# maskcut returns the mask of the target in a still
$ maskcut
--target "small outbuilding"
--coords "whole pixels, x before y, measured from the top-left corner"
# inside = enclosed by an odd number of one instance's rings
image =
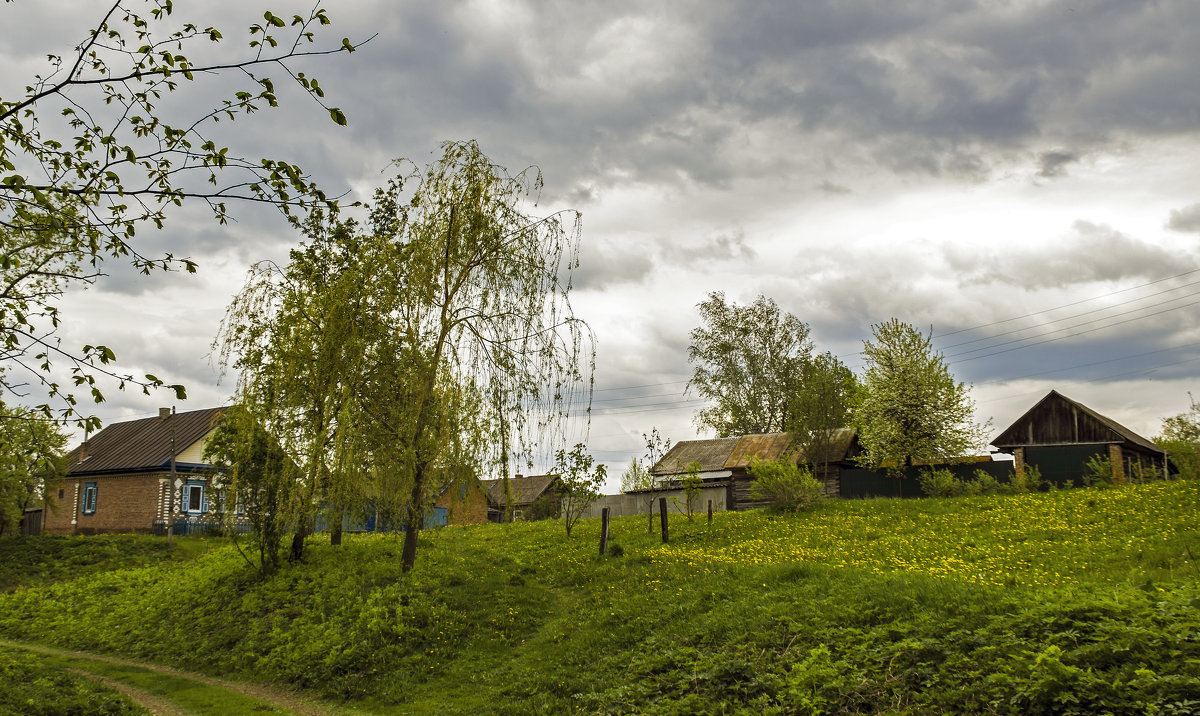
[[[1084,464],[1093,458],[1107,458],[1112,465],[1114,480],[1119,484],[1131,479],[1153,477],[1168,478],[1173,470],[1164,451],[1151,441],[1113,420],[1053,390],[991,442],[999,450],[1013,455],[1017,472],[1022,473],[1027,466],[1036,466],[1044,478],[1056,484],[1080,484],[1085,472]]]
[[[679,490],[680,481],[696,463],[699,467],[699,475],[705,490],[724,488],[723,500],[718,501],[728,510],[743,510],[766,506],[767,502],[753,498],[751,491],[753,476],[748,472],[753,460],[769,461],[785,458],[795,463],[807,465],[818,480],[823,482],[826,495],[839,495],[842,470],[854,465],[853,458],[859,451],[856,431],[850,427],[830,431],[817,449],[823,454],[808,456],[793,448],[793,434],[784,432],[678,442],[649,470],[664,488]]]

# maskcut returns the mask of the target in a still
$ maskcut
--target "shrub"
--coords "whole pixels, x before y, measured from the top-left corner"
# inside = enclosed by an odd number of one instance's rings
[[[1041,491],[1047,482],[1036,465],[1028,465],[1028,463],[1020,474],[1014,470],[1010,475],[1009,483],[1014,494]]]
[[[1081,478],[1083,485],[1114,485],[1114,476],[1113,467],[1110,460],[1107,456],[1093,455],[1084,463],[1084,470]]]
[[[813,507],[823,496],[823,487],[813,476],[808,469],[797,465],[786,458],[770,461],[765,461],[753,458],[748,470],[754,479],[751,486],[751,495],[756,499],[770,501],[770,509],[787,512],[797,512]]]
[[[953,497],[967,494],[964,482],[958,478],[950,471],[946,469],[922,471],[918,477],[918,481],[925,494],[932,497]]]

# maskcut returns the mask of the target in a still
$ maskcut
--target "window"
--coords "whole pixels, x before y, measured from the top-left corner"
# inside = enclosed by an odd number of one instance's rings
[[[98,491],[97,486],[95,482],[85,483],[83,503],[83,514],[94,514],[96,510]]]
[[[189,480],[182,490],[181,505],[181,511],[190,514],[201,514],[207,511],[207,497],[205,494],[204,483],[201,481],[195,481]]]

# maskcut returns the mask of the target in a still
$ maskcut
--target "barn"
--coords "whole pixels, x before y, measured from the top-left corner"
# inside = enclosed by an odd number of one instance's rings
[[[1167,478],[1174,472],[1165,452],[1151,441],[1084,405],[1053,390],[991,442],[1000,451],[1013,455],[1017,472],[1023,472],[1027,466],[1036,466],[1044,478],[1055,484],[1080,484],[1085,472],[1084,464],[1094,457],[1110,459],[1115,483],[1152,477]]]

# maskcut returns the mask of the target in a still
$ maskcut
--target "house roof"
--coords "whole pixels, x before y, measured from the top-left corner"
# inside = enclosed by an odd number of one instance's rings
[[[726,462],[741,438],[733,437],[701,440],[682,441],[675,443],[672,447],[649,471],[653,474],[681,474],[687,472],[688,466],[694,462],[699,463],[701,472],[711,472],[724,470]]]
[[[171,457],[171,440],[174,436],[176,455],[201,439],[211,431],[225,411],[223,406],[173,414],[165,418],[155,417],[110,424],[67,455],[68,474],[73,475],[112,472],[127,472],[163,469],[169,466]]]
[[[559,479],[559,475],[550,474],[535,476],[517,476],[509,478],[509,482],[515,505],[519,505],[532,503]],[[480,480],[490,502],[500,506],[506,506],[504,479]]]
[[[824,449],[824,454],[810,458],[802,453],[799,456],[800,461],[807,464],[830,463],[841,462],[850,459],[855,448],[855,443],[857,436],[857,428],[843,427],[828,431],[828,437],[824,444],[818,447]]]
[[[1021,434],[1021,430],[1042,414],[1049,403],[1057,402],[1075,409],[1097,423],[1105,430],[1110,433],[1109,437],[1112,442],[1127,442],[1152,452],[1163,453],[1162,449],[1146,438],[1086,406],[1051,389],[1048,394],[999,435],[992,443],[998,448],[1010,448],[1030,444]]]
[[[651,468],[651,473],[658,475],[682,475],[693,462],[699,463],[701,473],[748,468],[752,459],[775,460],[785,455],[792,442],[792,434],[780,432],[701,440],[681,441],[675,444],[670,451]],[[824,456],[820,456],[820,462],[838,462],[846,459],[852,449],[857,433],[854,428],[840,428],[833,431]]]

